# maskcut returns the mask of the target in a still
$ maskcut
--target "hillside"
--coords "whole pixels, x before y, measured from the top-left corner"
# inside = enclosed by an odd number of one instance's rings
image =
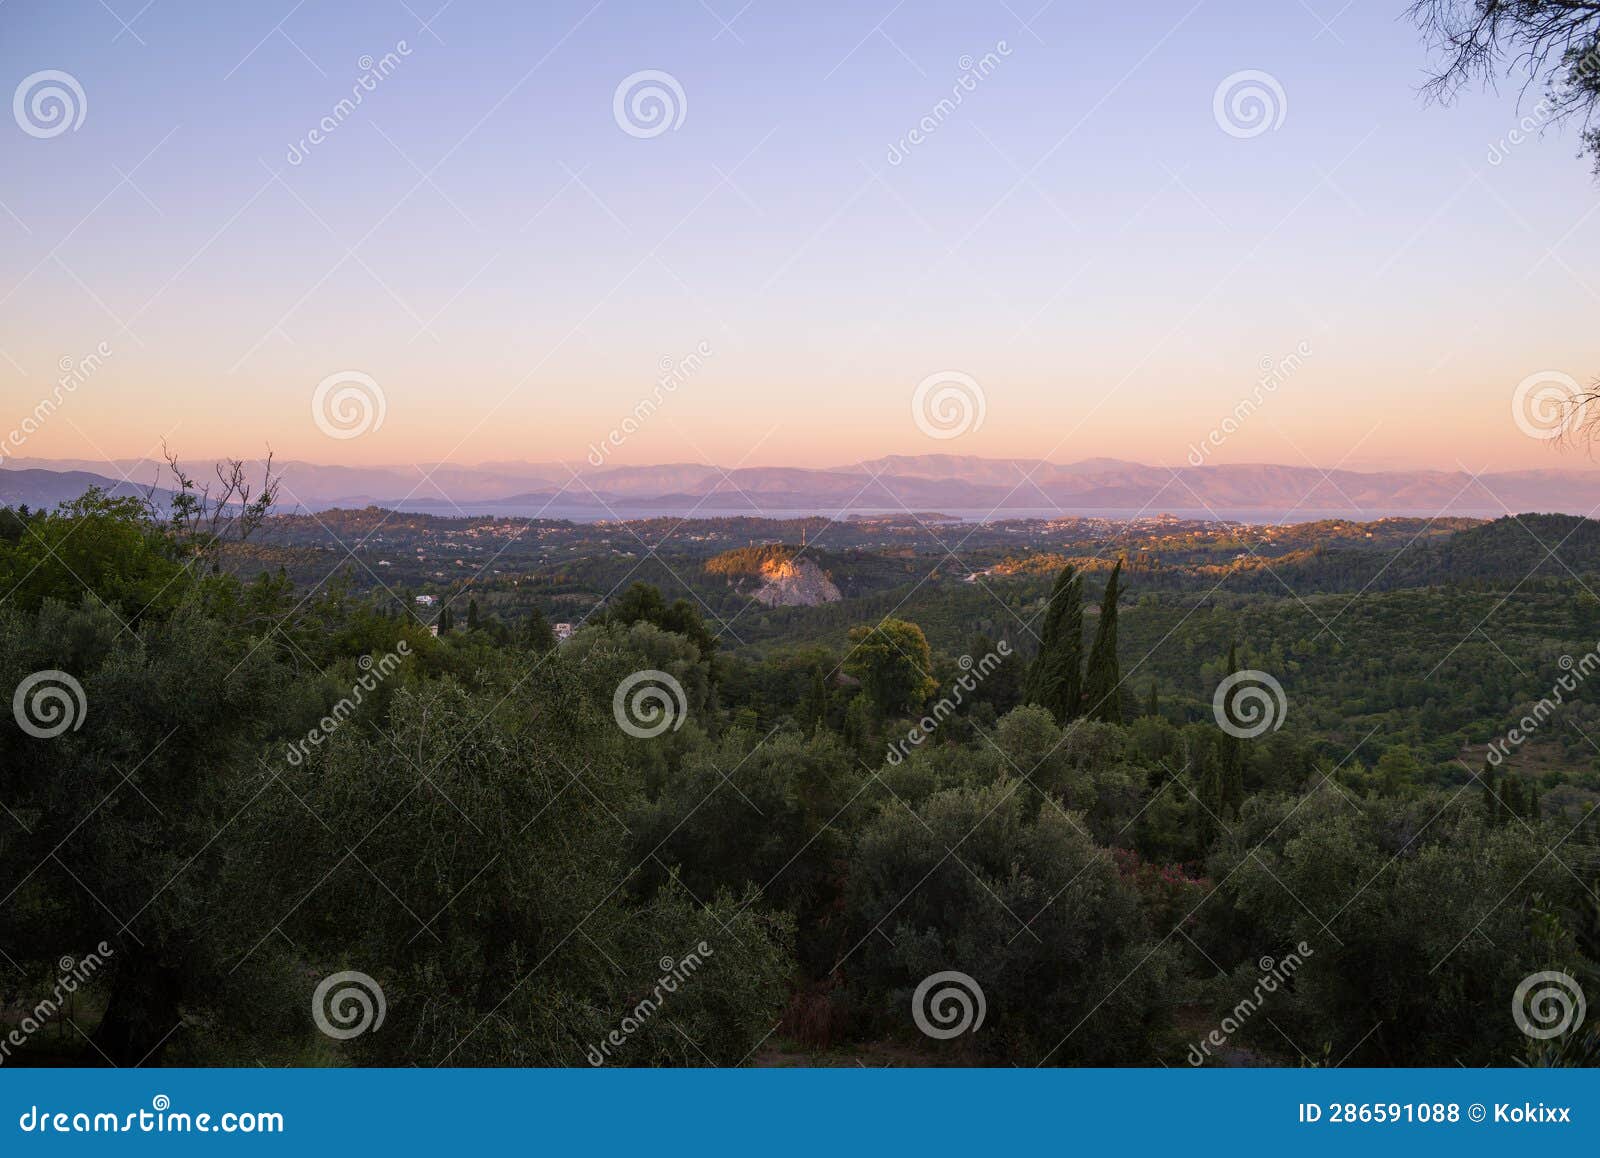
[[[770,607],[814,606],[838,602],[843,598],[839,588],[817,562],[805,556],[802,550],[782,545],[763,545],[736,549],[717,556],[707,562],[705,568],[708,574],[728,577],[730,583],[760,604]]]

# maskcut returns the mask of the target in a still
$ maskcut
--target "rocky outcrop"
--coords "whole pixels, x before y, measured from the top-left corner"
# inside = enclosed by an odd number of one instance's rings
[[[752,598],[766,606],[815,606],[842,600],[841,592],[824,571],[810,560],[801,557],[793,559],[771,559],[762,564],[759,574],[760,584],[751,594]]]

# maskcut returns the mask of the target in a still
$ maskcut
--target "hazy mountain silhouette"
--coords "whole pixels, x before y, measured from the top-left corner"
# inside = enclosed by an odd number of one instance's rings
[[[281,509],[380,506],[439,513],[546,515],[592,518],[646,514],[897,511],[959,511],[970,516],[1183,513],[1197,517],[1312,517],[1330,512],[1370,518],[1394,514],[1497,514],[1532,511],[1587,515],[1600,507],[1600,470],[1524,470],[1483,474],[1429,470],[1351,471],[1268,464],[1161,467],[1103,458],[1067,463],[932,454],[881,458],[832,468],[746,467],[725,470],[704,463],[593,467],[588,461],[358,467],[290,461],[279,464],[284,476]],[[159,477],[159,464],[150,461],[12,460],[0,472],[0,502],[51,506],[93,484],[132,494]],[[131,486],[115,476],[113,468],[140,486]]]

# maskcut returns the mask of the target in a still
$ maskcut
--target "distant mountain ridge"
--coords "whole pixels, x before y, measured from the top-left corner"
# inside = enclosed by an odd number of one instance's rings
[[[497,463],[359,467],[290,461],[277,464],[284,474],[280,510],[376,507],[440,514],[535,515],[587,519],[663,514],[850,513],[942,509],[974,517],[1168,514],[1235,519],[1312,518],[1332,513],[1359,518],[1422,514],[1487,515],[1531,511],[1588,515],[1600,508],[1600,470],[1558,469],[1483,473],[1426,470],[1352,471],[1265,464],[1159,467],[1105,458],[1068,463],[930,454],[886,457],[831,468],[763,467],[724,468],[688,463],[593,468],[587,463]],[[93,484],[142,494],[112,472],[139,483],[158,478],[160,464],[146,460],[103,461],[10,459],[0,471],[0,502],[51,506]]]
[[[59,471],[34,468],[22,469],[7,467],[0,470],[0,505],[50,509],[79,497],[91,487],[99,487],[113,497],[150,499],[161,506],[170,501],[172,491],[162,488],[152,488],[81,470]]]

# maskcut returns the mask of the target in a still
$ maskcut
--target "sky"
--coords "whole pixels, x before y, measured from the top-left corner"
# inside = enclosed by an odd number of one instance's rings
[[[1519,383],[1591,379],[1600,368],[1600,194],[1571,129],[1511,138],[1534,104],[1511,84],[1439,107],[1418,95],[1430,59],[1400,0],[1251,0],[1103,5],[1025,0],[543,2],[267,0],[227,6],[191,0],[12,0],[0,5],[0,77],[15,99],[0,138],[0,429],[56,404],[0,448],[9,460],[143,457],[167,442],[190,460],[225,454],[356,464],[533,461],[829,466],[893,453],[1274,463],[1353,469],[1593,467],[1514,420]],[[34,108],[30,94],[54,87],[70,109]]]

